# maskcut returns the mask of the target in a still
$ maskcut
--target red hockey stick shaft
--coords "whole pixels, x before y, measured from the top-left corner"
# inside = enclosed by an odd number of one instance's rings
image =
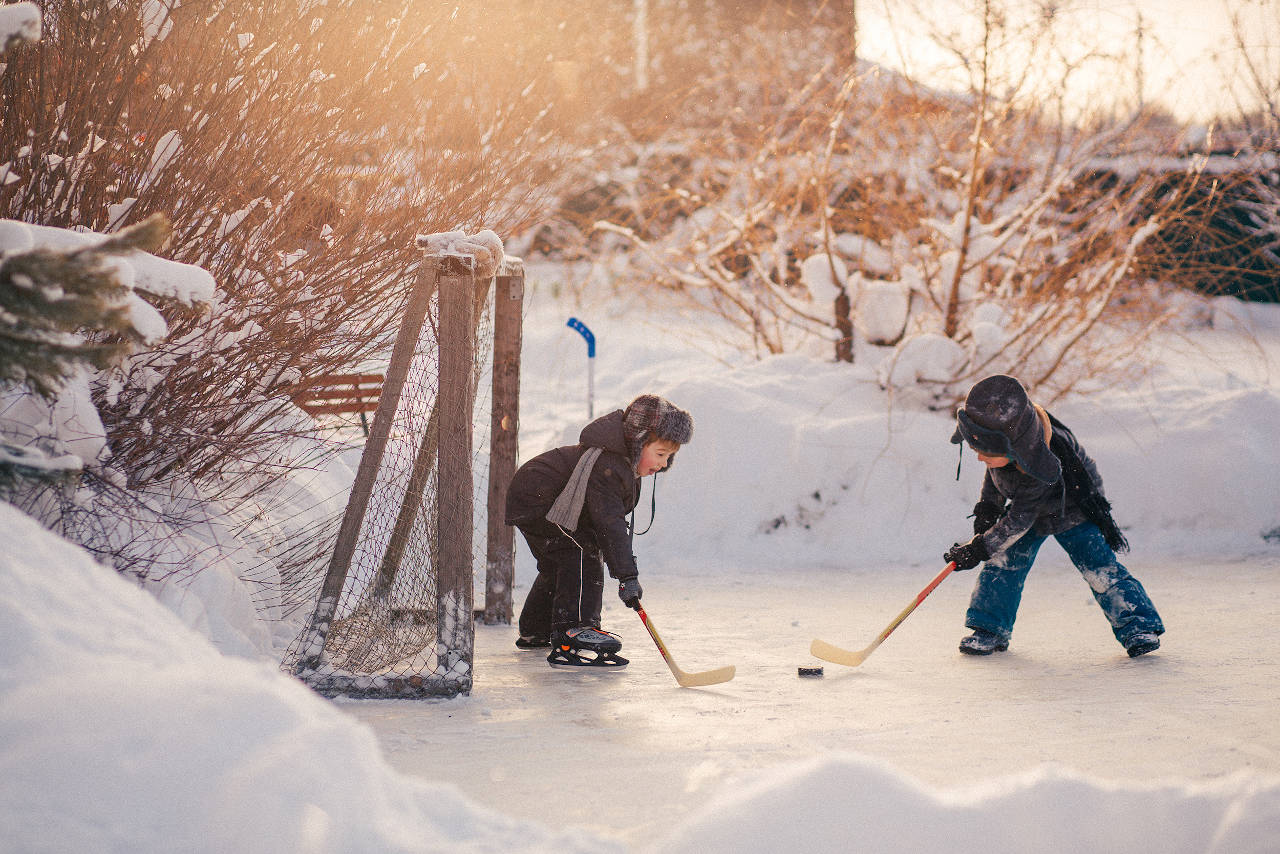
[[[880,634],[868,647],[859,651],[845,650],[817,639],[811,643],[811,654],[822,659],[851,666],[859,665],[911,614],[956,567],[955,562],[950,562]]]
[[[890,635],[932,592],[947,576],[957,568],[955,562],[950,562],[917,596],[915,600],[896,617],[877,639],[876,646]]]

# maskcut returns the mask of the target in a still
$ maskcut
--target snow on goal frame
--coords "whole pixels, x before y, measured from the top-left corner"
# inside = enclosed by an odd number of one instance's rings
[[[504,258],[494,277],[477,274],[473,256],[443,253],[425,256],[403,317],[380,399],[314,611],[282,665],[322,695],[375,698],[441,697],[470,692],[473,679],[474,621],[473,567],[482,560],[486,567],[483,618],[486,623],[511,623],[514,531],[503,523],[506,488],[516,468],[520,357],[524,270],[520,259]],[[473,505],[473,410],[482,366],[477,365],[476,342],[492,287],[493,346],[486,538],[482,548],[476,544]]]

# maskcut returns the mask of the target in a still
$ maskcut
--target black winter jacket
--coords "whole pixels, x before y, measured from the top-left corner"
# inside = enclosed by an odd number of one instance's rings
[[[588,482],[586,499],[578,528],[570,533],[583,548],[599,548],[611,576],[620,580],[637,577],[638,571],[631,545],[630,530],[626,518],[639,501],[640,481],[634,471],[623,435],[623,410],[616,410],[591,422],[581,432],[578,445],[555,448],[531,459],[519,468],[508,487],[505,523],[533,530],[546,529],[550,535],[557,530],[544,518],[568,481],[581,456],[589,447],[598,447],[603,451],[593,467]]]
[[[990,555],[996,555],[1032,529],[1039,535],[1048,536],[1060,533],[1087,521],[1086,513],[1065,489],[1063,477],[1047,485],[1023,472],[1011,462],[1007,466],[987,469],[982,486],[981,499],[1003,509],[1008,501],[1008,508],[998,522],[982,536]],[[1102,481],[1095,464],[1069,429],[1056,425],[1052,427],[1054,438],[1068,444],[1078,456],[1097,493],[1103,495]]]

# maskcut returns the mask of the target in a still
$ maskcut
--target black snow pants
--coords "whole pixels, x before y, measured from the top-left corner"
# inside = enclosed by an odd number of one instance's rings
[[[551,637],[552,632],[582,626],[600,627],[604,572],[600,553],[591,536],[582,534],[572,535],[543,520],[517,526],[536,560],[538,573],[528,593],[518,621],[519,632],[523,636]]]

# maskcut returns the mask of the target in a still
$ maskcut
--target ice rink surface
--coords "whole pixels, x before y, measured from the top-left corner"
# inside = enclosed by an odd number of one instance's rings
[[[954,573],[857,669],[824,662],[824,678],[797,678],[797,667],[819,664],[807,651],[814,636],[853,650],[869,645],[941,567],[898,567],[844,572],[817,570],[723,576],[670,571],[646,576],[645,607],[677,664],[688,672],[736,664],[736,679],[711,688],[679,688],[636,615],[607,596],[604,626],[621,634],[630,666],[620,673],[580,672],[549,668],[544,652],[516,650],[512,626],[477,626],[475,687],[470,696],[449,701],[342,701],[341,708],[373,727],[391,764],[408,774],[455,783],[470,797],[505,814],[559,828],[588,827],[640,848],[662,838],[718,791],[789,762],[843,754],[871,757],[933,788],[961,788],[1050,764],[1105,782],[1140,784],[1214,780],[1245,769],[1280,775],[1280,557],[1220,563],[1126,559],[1159,608],[1167,629],[1160,651],[1132,660],[1114,639],[1086,584],[1052,543],[1031,572],[1009,651],[984,659],[957,652],[974,573]]]

